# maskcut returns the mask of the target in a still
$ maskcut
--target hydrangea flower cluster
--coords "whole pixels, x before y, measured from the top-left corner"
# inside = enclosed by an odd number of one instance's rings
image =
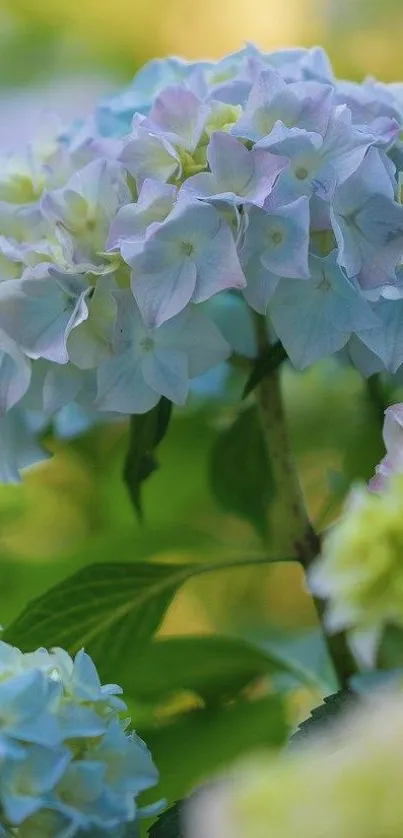
[[[82,650],[72,659],[65,650],[57,648],[49,652],[44,649],[25,654],[4,642],[0,642],[0,836],[16,835],[21,838],[67,838],[78,835],[101,838],[124,835],[123,828],[139,814],[135,799],[140,792],[156,784],[158,775],[150,754],[142,740],[134,733],[129,733],[120,715],[127,707],[120,697],[121,689],[115,685],[102,686],[91,658]]]
[[[383,631],[387,625],[403,627],[403,568],[402,564],[403,536],[402,508],[403,504],[403,474],[396,474],[389,477],[386,485],[380,493],[371,492],[366,486],[355,486],[349,493],[341,518],[328,533],[324,539],[322,555],[312,567],[308,575],[310,589],[314,594],[327,600],[325,623],[330,632],[345,630],[349,631],[353,648],[364,664],[372,666]]]
[[[190,380],[222,362],[231,353],[231,305],[224,337],[214,320],[214,298],[238,296],[246,307],[268,317],[268,332],[281,340],[294,366],[302,368],[345,347],[354,363],[367,375],[382,368],[394,373],[403,365],[403,142],[403,86],[364,81],[363,85],[337,81],[322,49],[301,49],[264,53],[251,46],[218,62],[151,61],[127,89],[102,103],[85,123],[54,135],[45,146],[29,147],[24,157],[11,156],[0,164],[0,402],[4,448],[2,472],[5,479],[16,479],[19,468],[39,456],[26,427],[16,435],[16,415],[24,409],[42,410],[50,416],[72,402],[102,413],[128,414],[146,412],[163,396],[180,405],[186,401]]]
[[[353,486],[345,502],[342,516],[324,538],[322,556],[311,567],[308,576],[311,592],[328,601],[324,622],[330,632],[347,630],[356,653],[365,665],[372,666],[383,631],[387,625],[403,627],[403,576],[402,572],[403,528],[401,516],[403,501],[403,404],[393,404],[385,410],[383,433],[386,452],[368,485]]]
[[[397,688],[393,691],[376,693],[362,701],[357,710],[344,713],[340,720],[320,735],[313,733],[296,747],[277,755],[260,755],[237,767],[231,775],[196,797],[188,812],[185,834],[189,838],[262,838],[269,835],[273,838],[341,838],[381,838],[400,838],[403,828],[403,801],[398,787],[402,767],[403,713],[402,690]]]

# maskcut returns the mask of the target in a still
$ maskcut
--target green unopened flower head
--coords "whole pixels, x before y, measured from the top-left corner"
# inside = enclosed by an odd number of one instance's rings
[[[327,600],[326,624],[330,631],[351,630],[353,642],[362,658],[371,663],[382,630],[387,623],[403,627],[403,476],[397,475],[391,477],[383,493],[374,494],[365,487],[355,487],[347,500],[342,517],[325,539],[322,556],[313,568],[309,576],[310,587],[313,593]]]

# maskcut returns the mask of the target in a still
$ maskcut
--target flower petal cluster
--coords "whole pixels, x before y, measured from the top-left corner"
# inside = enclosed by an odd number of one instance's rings
[[[140,792],[156,784],[158,774],[148,750],[136,733],[127,731],[128,722],[120,717],[127,707],[120,696],[122,691],[117,685],[101,685],[97,671],[90,657],[82,649],[73,660],[65,650],[56,648],[49,652],[44,649],[24,654],[18,649],[0,641],[0,827],[5,835],[17,835],[21,838],[69,838],[80,834],[114,835],[140,814],[135,799]]]
[[[352,838],[400,838],[403,827],[403,807],[398,780],[402,767],[403,709],[401,688],[392,692],[378,693],[362,701],[358,709],[344,713],[341,720],[322,736],[313,734],[296,748],[280,754],[255,756],[233,769],[231,774],[199,795],[189,807],[185,823],[187,838],[263,838],[270,836],[274,838]]]
[[[186,401],[191,379],[221,365],[235,346],[224,337],[236,331],[230,323],[220,330],[211,314],[211,300],[238,297],[244,307],[267,317],[270,334],[281,340],[293,364],[300,369],[344,348],[365,375],[379,368],[395,373],[403,364],[403,157],[402,152],[403,106],[398,87],[368,81],[353,85],[336,79],[324,50],[316,48],[263,52],[251,45],[217,62],[187,62],[172,58],[149,62],[126,89],[104,101],[83,123],[49,137],[46,145],[30,144],[25,154],[0,160],[0,436],[7,435],[8,411],[36,409],[50,417],[72,403],[94,413],[143,413],[164,396],[180,406]],[[18,476],[21,460],[33,461],[20,450],[0,473],[2,479]]]
[[[310,591],[327,601],[325,619],[329,631],[348,630],[359,655],[366,664],[372,664],[382,631],[388,624],[403,627],[403,566],[402,562],[403,536],[402,506],[403,502],[403,474],[390,475],[382,492],[376,493],[363,486],[352,487],[340,519],[325,537],[321,556],[308,574]]]

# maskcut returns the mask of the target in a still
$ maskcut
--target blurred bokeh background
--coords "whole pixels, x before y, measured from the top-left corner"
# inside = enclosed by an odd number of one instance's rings
[[[368,74],[392,81],[403,76],[401,61],[403,0],[157,0],[0,0],[0,151],[17,147],[41,130],[44,112],[54,111],[67,121],[85,114],[98,97],[126,81],[148,58],[175,53],[189,58],[218,57],[250,40],[265,48],[322,43],[328,50],[338,75],[358,79]],[[48,440],[55,457],[26,475],[23,485],[0,488],[0,622],[5,626],[28,600],[79,567],[92,561],[156,559],[174,561],[221,558],[260,549],[251,528],[217,509],[208,488],[208,456],[216,434],[234,416],[243,381],[235,377],[222,401],[195,398],[187,411],[178,411],[160,450],[160,468],[145,487],[146,524],[140,526],[134,516],[120,476],[128,434],[124,422],[94,429],[68,441]],[[372,402],[366,385],[354,371],[332,360],[300,376],[285,368],[284,383],[292,436],[312,515],[323,527],[336,512],[344,486],[340,473],[349,479],[369,477],[381,454],[379,406]],[[307,642],[305,653],[299,640],[298,655],[311,653],[310,641],[316,637],[314,612],[297,569],[289,566],[271,570],[256,569],[207,578],[186,586],[169,612],[162,630],[167,634],[224,631],[276,638],[286,633],[292,651],[295,629],[304,626]],[[304,713],[313,696],[300,691],[292,695],[295,718]]]

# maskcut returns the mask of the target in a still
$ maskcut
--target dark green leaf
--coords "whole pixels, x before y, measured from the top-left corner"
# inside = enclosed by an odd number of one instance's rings
[[[233,425],[218,436],[212,448],[210,466],[210,481],[213,493],[223,509],[245,519],[254,526],[260,536],[265,538],[267,534],[267,513],[269,505],[273,498],[275,489],[272,470],[256,407],[253,405],[238,416]]]
[[[184,834],[181,823],[181,803],[177,802],[166,811],[161,814],[156,822],[151,827],[149,831],[150,838],[184,838]]]
[[[3,639],[27,651],[43,646],[62,646],[72,653],[84,646],[96,661],[102,674],[113,673],[119,659],[133,642],[138,643],[147,641],[158,628],[167,608],[180,585],[188,578],[198,572],[199,566],[185,565],[155,564],[147,563],[107,564],[91,565],[68,578],[28,605],[17,619],[5,632]]]
[[[291,738],[292,742],[299,741],[309,736],[314,733],[321,733],[327,726],[335,721],[342,713],[353,705],[357,699],[351,690],[343,690],[326,697],[323,703],[312,710],[310,717],[301,723],[298,729]]]
[[[261,381],[264,378],[279,367],[282,362],[288,358],[287,354],[280,340],[268,348],[267,353],[258,358],[248,379],[244,388],[243,395],[244,399]]]
[[[281,699],[277,696],[269,696],[253,702],[239,702],[227,708],[201,709],[183,715],[173,722],[157,728],[143,728],[139,732],[146,742],[160,771],[161,779],[158,788],[158,793],[170,803],[187,796],[197,784],[209,777],[217,770],[222,770],[236,759],[256,749],[272,746],[279,747],[284,743],[287,733],[285,713]],[[148,791],[144,796],[144,801],[156,799]]]
[[[179,587],[188,579],[201,574],[229,568],[265,563],[267,558],[257,558],[205,564],[171,564],[146,562],[97,564],[88,566],[71,576],[28,604],[17,619],[6,630],[3,636],[4,640],[19,647],[24,651],[30,651],[41,646],[62,646],[73,654],[83,646],[96,662],[102,679],[118,678],[119,666],[133,646],[138,650],[140,646],[148,641],[159,627],[166,611]]]
[[[398,626],[388,625],[384,631],[378,652],[378,659],[377,661],[378,667],[385,670],[398,668],[403,666],[403,629]]]
[[[173,694],[183,691],[189,691],[197,694],[207,702],[216,702],[232,698],[255,679],[269,673],[290,673],[287,664],[282,662],[280,655],[273,655],[251,644],[236,638],[213,635],[211,636],[190,636],[159,639],[143,647],[137,652],[120,663],[118,671],[119,680],[127,694],[140,701],[156,703],[162,703]]]
[[[142,517],[141,487],[143,482],[155,471],[158,465],[154,455],[155,450],[164,437],[168,427],[172,410],[172,403],[163,396],[157,405],[147,413],[130,416],[130,427],[129,446],[124,467],[123,475],[133,504],[140,518]]]

